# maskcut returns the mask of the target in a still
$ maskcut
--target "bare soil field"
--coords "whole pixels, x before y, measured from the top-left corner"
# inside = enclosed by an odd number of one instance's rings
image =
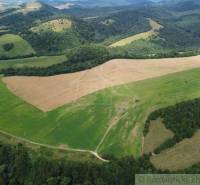
[[[143,153],[146,154],[153,152],[153,151],[167,140],[171,138],[173,138],[174,135],[172,131],[168,129],[166,129],[164,124],[163,124],[161,119],[157,119],[159,120],[152,121],[150,124],[149,131],[144,140],[144,146]]]
[[[91,93],[95,92],[102,89],[114,86],[142,80],[150,78],[157,77],[171,73],[187,70],[200,67],[200,56],[194,56],[192,57],[181,58],[151,59],[144,60],[142,59],[117,59],[109,61],[99,66],[92,69],[79,72],[48,77],[7,77],[3,78],[4,83],[6,83],[7,87],[15,94],[36,107],[45,112],[50,111],[54,109],[76,100]]]
[[[185,139],[173,147],[166,150],[155,156],[153,156],[151,157],[151,161],[156,168],[164,170],[168,169],[169,170],[178,170],[187,168],[199,162],[200,158],[199,152],[200,148],[200,131],[198,131],[193,137],[189,139]]]

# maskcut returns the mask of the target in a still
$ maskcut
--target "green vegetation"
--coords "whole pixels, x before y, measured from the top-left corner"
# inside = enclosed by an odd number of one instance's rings
[[[67,60],[66,62],[56,64],[45,68],[41,68],[41,66],[36,66],[35,64],[31,67],[32,66],[27,66],[19,68],[20,67],[14,68],[12,65],[11,68],[2,69],[0,72],[6,76],[18,75],[33,76],[48,76],[57,74],[70,73],[92,68],[105,62],[109,57],[109,53],[106,48],[101,46],[95,45],[85,45],[87,46],[82,46],[71,50],[66,54]]]
[[[28,58],[16,59],[4,60],[0,60],[0,69],[15,68],[32,67],[48,67],[52,65],[58,64],[66,61],[67,60],[65,55],[60,55],[62,56],[50,56],[34,57]]]
[[[186,168],[200,161],[198,153],[199,143],[199,131],[200,127],[199,120],[200,108],[199,110],[200,104],[200,99],[195,99],[188,101],[184,100],[184,101],[175,105],[170,106],[166,108],[156,110],[150,114],[147,120],[145,128],[144,133],[148,135],[149,126],[151,125],[151,121],[160,118],[162,118],[164,124],[166,128],[170,130],[174,133],[174,137],[167,140],[162,144],[156,147],[154,151],[157,155],[152,157],[152,161],[157,168],[175,170]],[[169,162],[162,162],[167,160],[165,159],[170,159]],[[191,83],[186,80],[185,83]],[[192,77],[195,78],[195,76]]]
[[[163,29],[163,27],[153,20],[152,19],[148,19],[149,21],[150,27],[151,25],[151,30],[131,36],[127,38],[125,38],[110,45],[110,47],[120,47],[130,44],[135,41],[137,40],[144,39],[149,39],[149,38],[157,35],[160,33],[158,32],[162,27]]]
[[[72,22],[70,20],[66,19],[56,19],[54,20],[49,21],[42,23],[40,23],[40,24],[36,26],[31,28],[31,31],[35,32],[39,32],[48,30],[56,32],[61,32],[67,29],[70,29],[72,25]]]
[[[20,144],[16,146],[12,146],[3,144],[0,144],[0,183],[3,185],[11,184],[18,185],[16,184],[25,185],[29,184],[32,185],[73,185],[77,184],[84,185],[109,185],[116,184],[116,181],[120,185],[134,185],[134,174],[142,173],[147,172],[157,172],[150,163],[148,157],[144,157],[137,161],[131,157],[127,157],[119,160],[113,159],[113,161],[109,163],[99,164],[91,162],[86,162],[59,160],[50,160],[43,157],[38,157],[22,146]]]
[[[148,118],[145,130],[145,133],[147,133],[149,125],[151,120],[156,120],[154,119],[162,118],[165,125],[167,129],[169,129],[174,133],[174,137],[163,144],[163,145],[159,150],[159,151],[157,149],[157,153],[163,149],[163,147],[169,147],[169,146],[181,141],[186,138],[191,138],[194,134],[200,127],[199,118],[199,114],[200,110],[199,109],[200,102],[199,98],[194,100],[188,101],[184,101],[180,103],[166,108],[160,109],[151,113]],[[186,84],[189,81],[185,81]]]
[[[27,40],[37,53],[39,55],[53,55],[62,54],[68,50],[84,44],[99,44],[108,46],[124,38],[129,38],[125,42],[129,44],[128,46],[121,47],[120,53],[117,49],[117,53],[127,58],[140,57],[147,57],[157,55],[158,52],[161,56],[171,55],[171,52],[183,52],[197,50],[200,48],[200,37],[199,33],[200,29],[198,22],[200,15],[199,6],[191,6],[188,12],[187,9],[183,12],[178,9],[172,9],[167,6],[149,6],[145,7],[141,6],[127,7],[114,7],[102,9],[103,8],[95,8],[92,10],[77,8],[64,11],[59,10],[42,3],[42,7],[36,11],[25,13],[18,12],[13,9],[0,13],[0,27],[4,31],[0,34],[4,34],[6,30],[17,35],[20,35],[23,39]],[[158,24],[164,27],[157,32],[150,31],[151,27],[147,18],[149,18],[157,22]],[[136,38],[130,36],[137,35],[136,40],[139,33],[144,33],[144,34],[138,36],[144,38],[154,35],[147,41],[135,41],[133,45],[128,43]],[[60,24],[58,20],[69,20],[63,24]],[[77,17],[83,17],[86,19],[81,19]],[[66,25],[68,26],[68,29],[64,29]],[[86,17],[94,17],[91,19]],[[139,54],[135,52],[139,50]]]
[[[0,104],[4,106],[0,106],[0,129],[9,133],[32,140],[36,142],[47,144],[55,146],[65,145],[72,148],[91,150],[96,151],[103,155],[113,155],[118,157],[130,155],[137,157],[141,155],[141,150],[144,124],[147,117],[152,108],[160,108],[176,104],[176,103],[200,97],[200,81],[198,80],[200,76],[200,68],[192,70],[143,81],[126,85],[110,88],[93,94],[83,98],[76,102],[46,113],[42,112],[21,100],[10,92],[2,82],[0,85]],[[109,126],[114,125],[102,143],[101,140]],[[119,115],[117,110],[124,103],[127,105]],[[113,118],[116,122],[113,124]],[[174,133],[176,136],[176,129]]]
[[[34,50],[33,49],[28,43],[28,42],[21,38],[20,36],[11,34],[5,34],[7,35],[0,36],[0,59],[13,58],[25,57],[30,56],[35,54]]]

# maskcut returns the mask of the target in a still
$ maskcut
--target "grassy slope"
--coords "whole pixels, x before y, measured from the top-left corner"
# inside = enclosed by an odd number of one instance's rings
[[[0,36],[0,57],[2,56],[6,56],[11,58],[19,56],[26,56],[35,53],[33,49],[29,44],[29,43],[20,37],[21,36],[10,34],[6,34],[2,36]],[[7,43],[13,43],[14,45],[14,46],[11,50],[7,52],[3,49],[3,45]]]
[[[137,157],[141,154],[142,138],[142,133],[145,120],[149,112],[157,108],[175,104],[182,101],[200,97],[200,69],[195,69],[189,71],[178,73],[125,85],[107,89],[93,94],[83,98],[73,104],[67,105],[48,113],[43,113],[37,109],[18,98],[8,91],[5,85],[1,81],[0,86],[0,106],[0,121],[0,129],[16,135],[30,139],[34,141],[54,145],[66,144],[71,147],[75,148],[95,150],[100,141],[107,129],[109,125],[113,126],[103,142],[98,148],[98,152],[102,154],[113,154],[117,156],[131,155],[132,154]]]
[[[3,69],[11,67],[15,68],[26,67],[46,67],[63,62],[66,60],[66,57],[63,55],[59,56],[49,56],[35,57],[20,59],[1,60],[0,61],[0,69]]]
[[[61,32],[67,29],[70,29],[72,26],[72,22],[68,19],[57,19],[49,21],[48,21],[40,24],[37,26],[31,28],[32,31],[35,32],[46,31],[48,30],[56,32]]]

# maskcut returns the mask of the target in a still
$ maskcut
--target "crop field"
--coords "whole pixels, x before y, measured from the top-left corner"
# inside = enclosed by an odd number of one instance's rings
[[[35,53],[35,52],[28,42],[21,38],[20,36],[12,34],[6,34],[1,36],[0,37],[0,58],[3,57],[8,57],[12,58],[21,56],[25,56],[30,55]],[[3,47],[7,44],[13,44],[13,47],[8,50],[8,51]]]
[[[120,85],[132,82],[146,79],[161,76],[166,74],[190,69],[200,67],[200,56],[194,56],[194,57],[162,59],[138,60],[128,60],[124,59],[116,60],[112,60],[102,65],[96,67],[92,69],[80,72],[60,75],[48,77],[7,77],[2,80],[7,84],[8,88],[21,98],[45,112],[52,110],[59,107],[77,100],[82,97],[102,89],[117,85]]]
[[[154,150],[162,144],[167,140],[171,138],[173,138],[174,134],[170,130],[166,129],[164,123],[163,125],[162,120],[159,119],[155,121],[151,121],[149,131],[145,138],[144,139],[144,144],[143,153],[147,154],[154,151]]]
[[[101,156],[105,154],[111,154],[118,157],[130,155],[138,157],[142,154],[143,138],[143,130],[145,121],[150,112],[158,108],[165,107],[180,102],[200,97],[200,68],[187,71],[171,74],[157,78],[149,79],[132,83],[105,89],[81,98],[74,102],[48,112],[43,112],[35,107],[16,96],[7,88],[5,83],[1,80],[0,85],[0,130],[7,133],[38,143],[52,146],[68,150],[72,149],[88,151],[92,151]],[[51,94],[50,90],[46,95]],[[53,95],[50,98],[55,99]]]
[[[65,55],[60,55],[62,56],[49,56],[35,57],[19,59],[1,60],[0,61],[0,69],[4,69],[12,67],[13,68],[30,67],[46,67],[66,61],[66,59]]]
[[[156,168],[162,169],[166,169],[175,170],[184,169],[189,167],[199,162],[200,162],[200,157],[199,153],[200,147],[200,131],[198,131],[193,137],[189,139],[185,139],[173,147],[162,152],[158,155],[151,157],[151,161]]]
[[[158,24],[158,23],[151,19],[147,19],[149,20],[150,27],[151,25],[151,30],[150,30],[146,32],[141,33],[125,38],[110,45],[109,47],[119,47],[124,46],[130,44],[135,41],[138,40],[143,39],[147,39],[158,34],[160,29],[164,26]]]
[[[68,19],[64,18],[66,19],[59,19],[53,20],[46,22],[42,23],[39,25],[32,28],[31,27],[31,31],[36,32],[45,31],[43,30],[48,30],[56,32],[61,32],[67,29],[70,29],[72,25],[72,22]]]

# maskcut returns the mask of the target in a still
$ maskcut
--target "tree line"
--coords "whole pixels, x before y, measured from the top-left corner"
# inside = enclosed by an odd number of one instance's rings
[[[45,156],[36,156],[34,153],[30,152],[30,149],[26,148],[21,144],[15,145],[11,145],[0,143],[0,184],[3,185],[135,185],[135,174],[175,174],[179,173],[188,174],[200,174],[200,163],[197,164],[187,169],[178,171],[171,172],[167,170],[163,171],[155,169],[153,165],[151,164],[149,155],[145,155],[137,159],[135,159],[131,156],[124,157],[119,159],[114,158],[108,163],[98,163],[90,161],[84,162],[78,162],[72,161],[65,159],[57,159],[57,160],[44,157]]]

